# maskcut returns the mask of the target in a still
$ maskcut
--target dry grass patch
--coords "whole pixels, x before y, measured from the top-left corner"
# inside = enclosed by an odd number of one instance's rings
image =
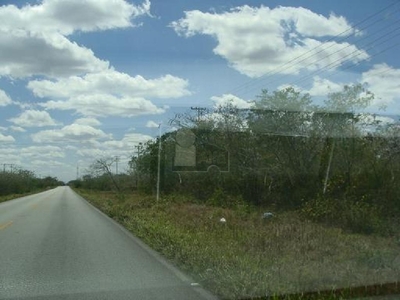
[[[156,204],[153,197],[134,195],[118,199],[112,194],[95,192],[79,191],[83,196],[106,213],[118,221],[153,248],[161,253],[217,295],[228,298],[250,297],[321,290],[343,287],[358,286],[397,281],[400,277],[400,246],[395,238],[350,234],[336,228],[332,228],[302,220],[297,212],[282,212],[267,220],[261,218],[262,212],[254,210],[247,212],[240,210],[219,208],[196,204],[179,199],[164,199]],[[227,223],[221,223],[219,218],[225,218]]]

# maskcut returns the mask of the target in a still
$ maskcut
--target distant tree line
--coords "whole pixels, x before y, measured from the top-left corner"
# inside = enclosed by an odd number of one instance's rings
[[[226,206],[239,202],[257,206],[273,206],[279,209],[301,209],[309,218],[330,222],[339,222],[354,227],[361,226],[360,231],[367,231],[380,226],[380,220],[396,217],[400,212],[400,129],[399,122],[383,123],[374,115],[362,112],[373,102],[374,95],[359,84],[345,87],[342,91],[329,94],[322,105],[316,105],[308,94],[302,93],[291,87],[273,92],[263,90],[250,109],[239,109],[231,103],[197,114],[192,111],[178,115],[172,120],[170,125],[178,128],[142,145],[141,151],[131,159],[129,171],[117,180],[104,167],[100,173],[93,173],[79,182],[80,186],[98,189],[139,190],[150,193],[155,191],[158,173],[158,150],[161,141],[160,170],[160,186],[163,194],[178,193],[196,198],[201,202]],[[187,166],[175,164],[188,154]]]
[[[64,185],[64,183],[56,178],[48,176],[43,178],[37,177],[34,172],[28,170],[18,169],[11,170],[4,170],[0,171],[0,196],[3,196],[13,194],[20,194],[27,193],[48,188],[52,188],[57,186]]]

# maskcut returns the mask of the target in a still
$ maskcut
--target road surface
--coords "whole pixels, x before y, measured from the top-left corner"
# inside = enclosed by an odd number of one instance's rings
[[[34,195],[6,202],[0,204],[0,299],[155,299],[214,299],[211,295],[174,267],[115,222],[93,207],[67,187],[58,188]]]

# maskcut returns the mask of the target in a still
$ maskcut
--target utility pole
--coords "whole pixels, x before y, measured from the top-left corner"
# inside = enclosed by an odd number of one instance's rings
[[[206,110],[206,108],[202,107],[191,107],[191,110],[196,110],[197,112],[197,122],[199,122],[200,118]]]
[[[79,180],[79,164],[77,164],[76,171],[76,180]]]
[[[137,158],[139,158],[143,145],[141,142],[136,146],[133,147],[137,149]]]
[[[10,172],[12,173],[14,169],[14,164],[8,164],[4,163],[3,166],[3,173],[7,172],[6,171],[6,167],[9,166]]]
[[[116,177],[118,174],[118,164],[120,157],[118,156],[115,157],[116,167]]]
[[[133,147],[137,149],[137,156],[135,168],[136,180],[136,188],[138,188],[139,178],[139,169],[138,164],[139,166],[139,160],[141,152],[143,148],[143,144],[141,142],[136,146]]]
[[[328,166],[327,167],[326,174],[324,182],[323,193],[324,194],[326,193],[327,187],[329,176],[330,171],[331,167],[332,160],[335,146],[335,142],[334,139],[331,148],[331,150],[329,158]]]
[[[157,194],[156,198],[157,202],[159,201],[160,189],[160,170],[161,152],[161,122],[159,125],[159,139],[158,156],[158,162],[157,179]]]

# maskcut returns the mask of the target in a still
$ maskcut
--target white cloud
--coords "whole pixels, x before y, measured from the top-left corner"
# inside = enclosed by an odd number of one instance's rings
[[[50,98],[53,100],[40,104],[47,109],[74,110],[85,116],[118,116],[129,117],[146,114],[156,114],[165,112],[165,108],[159,108],[152,103],[148,98],[159,98],[161,99],[182,97],[191,94],[187,89],[189,83],[185,80],[171,75],[167,75],[154,79],[146,79],[141,76],[132,77],[127,74],[118,72],[113,70],[104,71],[104,72],[88,74],[82,77],[74,76],[56,81],[44,80],[36,80],[29,82],[28,87],[37,96],[43,98]]]
[[[1,145],[4,147],[0,147],[0,162],[12,162],[15,164],[20,164],[21,162],[21,158],[18,152],[18,149],[12,144],[8,144],[6,145]],[[0,143],[1,141],[1,133],[0,135]]]
[[[276,89],[281,90],[285,89],[289,87],[293,88],[294,90],[303,93],[307,93],[311,95],[309,96],[327,96],[328,94],[342,91],[346,83],[342,83],[334,82],[328,79],[319,77],[320,76],[314,76],[311,88],[307,89],[305,89],[296,85],[284,84],[281,85]],[[351,85],[351,83],[347,83],[347,85]]]
[[[212,36],[217,40],[218,44],[214,50],[215,54],[223,57],[238,71],[249,76],[256,77],[272,71],[276,71],[278,67],[297,57],[306,53],[314,48],[319,47],[314,56],[307,59],[306,55],[300,64],[291,64],[287,69],[283,68],[278,72],[286,74],[296,74],[302,69],[314,70],[325,67],[331,63],[335,62],[339,65],[347,61],[357,62],[368,58],[368,54],[355,46],[347,43],[339,43],[332,41],[324,43],[317,38],[337,35],[347,30],[346,34],[357,34],[358,32],[342,17],[331,15],[327,17],[314,13],[306,8],[280,7],[273,9],[262,6],[258,8],[243,6],[221,13],[205,13],[197,10],[185,12],[185,17],[170,24],[176,32],[187,37],[199,34]]]
[[[56,168],[68,166],[67,164],[58,161],[52,160],[37,160],[39,159],[31,161],[31,165],[32,165],[35,167],[43,167],[46,172],[48,172],[48,169],[57,167]]]
[[[292,88],[296,91],[299,92],[303,92],[303,89],[300,87],[296,85],[287,84],[283,84],[279,86],[278,85],[277,90],[284,90],[288,88]]]
[[[202,120],[207,121],[212,123],[209,124],[213,124],[214,128],[220,130],[223,128],[228,131],[234,131],[239,132],[244,130],[249,127],[248,126],[247,120],[243,119],[243,117],[237,114],[231,114],[233,113],[226,114],[218,112],[212,112],[214,113],[209,113],[202,116]]]
[[[135,151],[134,148],[136,146],[140,143],[144,143],[153,138],[150,136],[138,133],[127,133],[119,140],[108,140],[103,143],[99,143],[94,146],[90,147],[80,148],[77,152],[77,154],[84,157],[88,159],[93,159],[101,157],[111,157],[118,156],[122,159],[129,160],[129,159]]]
[[[5,29],[10,30],[16,28],[27,31],[38,32],[48,31],[52,32],[56,31],[64,35],[68,35],[78,31],[82,31],[86,32],[119,28],[124,28],[132,26],[131,19],[150,13],[150,1],[147,0],[141,5],[136,6],[124,0],[87,0],[83,1],[79,0],[70,0],[66,1],[60,0],[44,0],[40,4],[34,5],[27,5],[21,8],[12,5],[2,6],[0,9],[0,19],[2,19],[2,25]]]
[[[40,159],[50,158],[54,159],[55,158],[62,158],[66,157],[64,152],[61,148],[56,146],[47,145],[45,146],[33,146],[22,148],[20,149],[19,154],[21,157],[26,158],[32,159],[33,158],[42,158]]]
[[[57,124],[51,117],[48,112],[44,111],[32,110],[27,110],[23,112],[17,117],[9,119],[9,121],[21,127],[37,127],[52,126],[56,126]]]
[[[12,162],[16,168],[25,169],[35,172],[36,175],[41,176],[47,176],[62,177],[69,180],[74,173],[75,167],[64,163],[65,155],[63,148],[55,146],[41,146],[17,147],[13,144],[9,145],[0,146],[0,162]],[[6,170],[11,170],[10,166],[6,166]]]
[[[75,151],[79,149],[78,147],[70,145],[68,145],[64,148],[67,150]]]
[[[0,142],[5,143],[10,143],[15,142],[15,139],[10,135],[4,135],[0,133]]]
[[[23,128],[18,126],[10,126],[10,128],[12,131],[19,132],[25,132],[27,131]]]
[[[230,103],[234,106],[240,109],[246,109],[252,107],[253,103],[250,102],[242,99],[234,95],[230,94],[224,94],[221,96],[215,96],[211,97],[211,99],[215,104],[216,107],[221,106],[223,106],[229,103]]]
[[[375,119],[378,122],[382,125],[385,124],[392,124],[396,122],[393,118],[388,117],[384,116],[376,116]]]
[[[116,148],[123,149],[127,149],[128,151],[132,151],[133,147],[139,143],[142,142],[142,143],[147,141],[153,137],[146,135],[138,133],[129,133],[124,135],[124,137],[120,140],[113,140],[104,142],[102,146],[105,149],[109,149],[113,150]]]
[[[52,77],[67,76],[89,72],[94,72],[107,69],[109,67],[109,63],[96,58],[91,50],[70,41],[65,37],[56,33],[52,34],[46,33],[32,33],[19,30],[6,31],[0,28],[0,50],[2,54],[0,57],[0,76],[9,76],[17,78],[35,75],[42,75]]]
[[[101,124],[101,122],[94,118],[80,118],[74,121],[75,124],[84,125],[92,126],[93,127],[100,126]]]
[[[0,88],[0,107],[2,107],[12,104],[13,102],[9,96],[2,90]]]
[[[378,123],[381,125],[394,124],[395,122],[395,120],[393,118],[385,116],[375,115],[368,114],[364,114],[360,116],[360,122],[367,125],[373,125],[377,123]]]
[[[369,90],[375,94],[375,98],[373,104],[377,106],[387,105],[394,104],[394,99],[400,99],[400,69],[396,69],[384,63],[374,65],[373,68],[368,71],[363,73],[361,81],[368,84]]]
[[[28,82],[28,88],[37,96],[43,98],[47,97],[60,98],[76,97],[85,94],[109,94],[122,96],[137,97],[174,98],[190,95],[190,93],[187,89],[189,83],[185,80],[171,75],[167,75],[154,79],[146,79],[141,76],[130,77],[130,75],[112,70],[103,71],[103,72],[87,74],[84,77],[74,76],[56,81],[42,80],[36,80]]]
[[[44,0],[38,5],[29,5],[19,8],[13,5],[0,6],[0,17],[2,24],[0,31],[0,76],[23,77],[34,75],[42,75],[50,77],[68,76],[103,70],[109,68],[109,63],[96,58],[92,51],[67,39],[66,36],[78,31],[94,31],[133,26],[131,19],[145,14],[149,14],[150,2],[146,0],[142,5],[136,6],[122,0],[88,0],[84,1],[74,0],[67,1],[55,0]]]
[[[103,94],[95,94],[91,95],[83,95],[71,98],[65,101],[61,100],[57,101],[50,101],[40,104],[47,109],[70,110],[74,110],[84,116],[94,116],[99,117],[104,116],[108,116],[131,117],[146,114],[156,114],[163,113],[164,109],[159,108],[148,100],[141,98],[124,97],[120,98],[111,95]]]
[[[151,120],[150,120],[146,123],[146,127],[151,128],[158,128],[159,126],[159,124]]]
[[[5,162],[12,162],[16,168],[20,168],[35,171],[36,174],[41,174],[46,176],[50,173],[55,174],[52,176],[57,176],[64,171],[64,169],[50,170],[54,165],[63,166],[63,163],[59,160],[62,160],[65,156],[64,151],[60,147],[52,146],[41,146],[17,147],[11,145],[5,148],[0,147],[0,161]],[[38,169],[37,166],[42,166],[43,168]],[[8,170],[11,168],[10,166],[5,168]]]
[[[382,125],[384,129],[387,125],[392,125],[396,123],[396,122],[393,118],[381,115],[378,115],[366,113],[364,114],[359,115],[359,121],[358,126],[361,131],[365,134],[367,133],[371,133],[375,135],[378,135],[385,134],[385,131],[376,130]]]
[[[280,7],[282,17],[280,18],[284,19],[288,16],[291,15],[290,21],[294,22],[298,32],[303,35],[311,37],[338,36],[337,35],[343,36],[349,35],[354,33],[359,35],[359,31],[353,28],[347,21],[343,16],[337,16],[332,13],[327,17],[320,14],[317,14],[307,9],[300,7],[296,8],[292,7]]]
[[[77,151],[77,154],[86,158],[91,159],[104,157],[108,157],[107,152],[106,154],[103,150],[96,148],[82,148]],[[110,156],[115,156],[115,151],[114,153]]]
[[[54,143],[76,142],[87,143],[94,143],[100,139],[107,139],[112,137],[101,130],[97,129],[87,125],[72,124],[64,127],[60,129],[48,130],[41,131],[37,133],[31,135],[32,140],[37,143],[47,143],[45,142]]]
[[[320,78],[319,76],[315,76],[313,79],[313,83],[311,88],[307,91],[304,91],[310,94],[312,96],[325,96],[331,93],[339,92],[344,89],[343,88],[345,84],[340,83],[336,83],[327,79]]]

